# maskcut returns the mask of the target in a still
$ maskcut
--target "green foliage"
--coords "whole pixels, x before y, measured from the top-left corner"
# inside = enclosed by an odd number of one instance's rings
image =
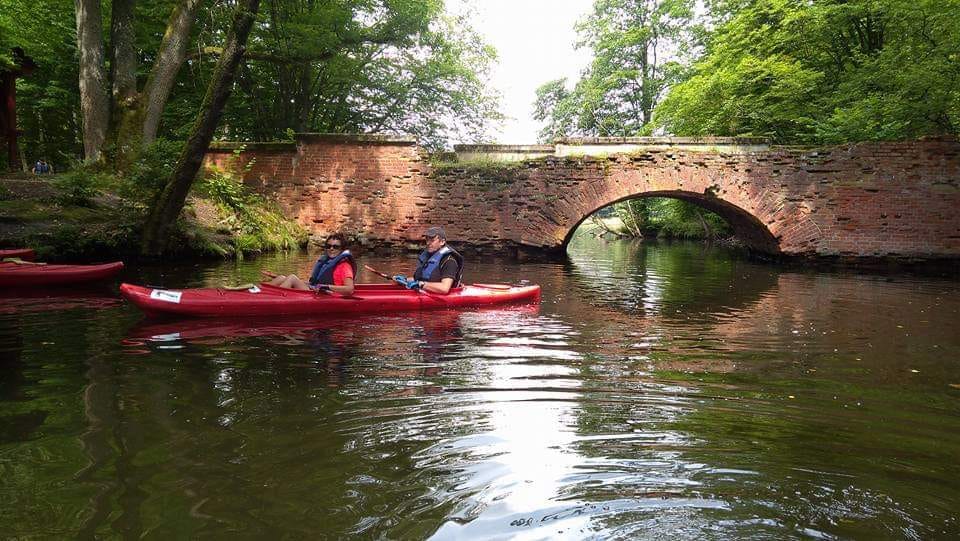
[[[567,136],[632,136],[647,133],[654,106],[665,90],[682,73],[676,61],[685,57],[696,26],[691,25],[694,1],[690,0],[596,0],[592,14],[577,26],[581,45],[589,47],[593,53],[592,63],[571,91],[566,88],[566,81],[562,79],[549,82],[537,89],[534,118],[547,123],[540,135],[541,141]]]
[[[242,258],[244,254],[269,250],[290,250],[306,244],[307,232],[295,222],[285,218],[279,208],[256,194],[250,193],[242,183],[231,175],[221,171],[213,171],[196,188],[197,195],[211,199],[218,208],[220,216],[219,221],[221,227],[230,232],[233,246],[233,252],[238,258]],[[210,242],[201,237],[202,245]]]
[[[539,133],[539,141],[548,142],[561,138],[571,136],[578,132],[579,117],[577,100],[567,88],[567,78],[561,78],[544,84],[537,88],[533,115],[535,119],[546,123]]]
[[[80,143],[78,74],[74,12],[74,2],[70,0],[41,0],[28,2],[20,0],[3,0],[0,4],[0,67],[4,63],[12,47],[20,47],[38,65],[34,72],[17,80],[17,98],[18,128],[24,133],[19,139],[20,150],[29,164],[44,156],[60,172],[80,154]]]
[[[676,135],[765,135],[780,141],[818,143],[870,140],[909,139],[924,135],[957,133],[960,122],[960,2],[925,0],[826,0],[811,2],[796,0],[717,2],[712,14],[718,25],[706,41],[706,52],[683,83],[676,85],[657,109],[655,124]]]
[[[58,200],[64,204],[85,207],[94,207],[94,199],[100,192],[101,187],[110,182],[108,175],[90,167],[83,167],[79,166],[66,173],[60,175],[54,180],[54,184],[58,191]]]
[[[132,197],[139,201],[150,201],[165,185],[171,176],[184,146],[184,142],[159,138],[140,152],[127,175],[127,195]]]
[[[721,217],[693,203],[674,198],[655,197],[631,199],[614,204],[613,208],[628,232],[635,236],[650,236],[681,239],[708,239],[726,236],[731,233],[731,228]]]
[[[444,147],[449,139],[480,142],[499,117],[496,98],[486,85],[495,53],[464,20],[445,13],[441,0],[417,0],[318,2],[303,0],[265,0],[251,38],[247,57],[237,73],[236,89],[225,111],[223,136],[233,140],[290,140],[292,132],[399,133],[417,136],[422,145],[432,149]],[[200,56],[178,83],[178,92],[165,110],[165,126],[175,128],[170,137],[185,137],[186,133],[176,127],[189,125],[211,72],[215,55]],[[227,12],[215,7],[198,36],[198,43],[219,46]]]
[[[199,190],[202,194],[212,198],[235,212],[244,212],[246,208],[246,203],[251,197],[246,191],[240,181],[225,173],[217,171],[207,176],[199,186]]]
[[[29,245],[39,247],[38,254],[43,260],[53,258],[63,261],[76,261],[115,258],[120,254],[131,253],[136,245],[139,228],[137,220],[127,215],[122,215],[109,222],[92,226],[80,223],[61,223],[46,231],[33,234],[29,241]]]

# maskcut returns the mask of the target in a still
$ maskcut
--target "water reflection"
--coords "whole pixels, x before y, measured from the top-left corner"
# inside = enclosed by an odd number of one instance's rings
[[[67,303],[43,312],[41,303],[2,306],[0,326],[0,537],[192,537],[531,538],[949,537],[960,534],[954,511],[960,502],[960,407],[957,333],[960,299],[954,279],[785,271],[744,261],[696,245],[574,244],[568,263],[479,261],[469,267],[467,281],[515,281],[519,272],[544,287],[542,306],[370,316],[338,322],[321,318],[148,321],[126,304]],[[265,266],[288,272],[309,266],[310,256],[209,266],[144,269],[138,281],[177,287],[250,281]],[[364,262],[383,269],[404,268],[408,259],[364,257]]]

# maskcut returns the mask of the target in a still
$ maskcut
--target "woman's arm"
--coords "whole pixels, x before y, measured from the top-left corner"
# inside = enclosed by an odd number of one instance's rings
[[[354,279],[351,277],[343,279],[344,283],[343,285],[333,285],[329,286],[329,291],[337,293],[344,295],[351,295],[354,291]]]

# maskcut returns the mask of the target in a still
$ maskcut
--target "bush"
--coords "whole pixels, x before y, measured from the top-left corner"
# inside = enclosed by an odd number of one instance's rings
[[[247,204],[251,197],[241,182],[223,171],[216,170],[205,178],[197,187],[197,191],[201,194],[214,200],[221,204],[225,205],[235,212],[240,213],[245,212]]]
[[[143,150],[132,165],[129,172],[126,176],[127,181],[120,188],[121,195],[142,202],[152,201],[155,196],[165,185],[171,176],[184,146],[184,142],[159,139]]]
[[[231,235],[234,255],[241,259],[245,254],[269,250],[289,250],[305,244],[309,234],[298,224],[284,217],[277,206],[252,193],[237,179],[227,172],[214,170],[196,186],[197,195],[208,199],[216,206],[221,217],[219,223],[228,227]]]
[[[88,207],[95,206],[93,199],[100,193],[100,187],[110,182],[108,175],[91,167],[79,166],[66,173],[61,175],[53,182],[59,193],[56,199],[64,204]]]

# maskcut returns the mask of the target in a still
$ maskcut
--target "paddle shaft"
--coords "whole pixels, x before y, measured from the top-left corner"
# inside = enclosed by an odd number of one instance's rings
[[[367,270],[389,281],[394,282],[393,277],[385,273],[379,271],[373,268],[368,265],[364,264],[363,267]]]

